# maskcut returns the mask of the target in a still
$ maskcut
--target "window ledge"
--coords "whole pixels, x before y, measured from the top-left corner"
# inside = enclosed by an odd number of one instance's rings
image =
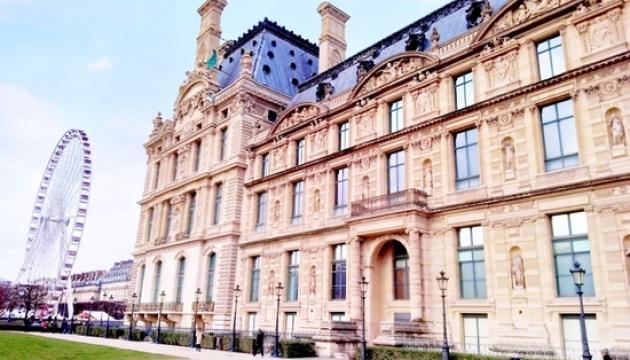
[[[543,173],[537,176],[535,182],[535,188],[554,186],[563,183],[568,183],[577,181],[589,178],[589,169],[587,165],[580,165],[572,167],[553,171]]]

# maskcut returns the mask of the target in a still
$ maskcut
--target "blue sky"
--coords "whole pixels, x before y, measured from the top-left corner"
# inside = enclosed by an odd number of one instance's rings
[[[28,223],[35,193],[48,158],[59,137],[69,128],[77,127],[86,130],[93,146],[94,175],[92,195],[87,223],[75,270],[107,269],[117,260],[130,258],[135,240],[146,158],[142,145],[148,138],[152,118],[158,110],[170,116],[178,87],[184,78],[184,72],[192,67],[199,21],[196,11],[202,0],[106,1],[52,0],[0,0],[0,196],[4,204],[0,212],[0,278],[13,280],[23,260]],[[348,56],[353,54],[446,3],[442,0],[390,0],[386,1],[338,0],[331,2],[352,16],[347,25]],[[231,0],[222,15],[223,39],[235,39],[262,18],[267,17],[317,43],[321,19],[315,10],[321,1],[301,0]]]

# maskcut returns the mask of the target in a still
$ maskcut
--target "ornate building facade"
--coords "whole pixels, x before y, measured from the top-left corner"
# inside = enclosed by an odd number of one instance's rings
[[[455,0],[346,60],[345,24],[349,16],[327,2],[317,9],[323,18],[320,48],[266,19],[236,41],[223,44],[219,69],[207,70],[202,65],[213,49],[219,49],[220,17],[226,1],[208,0],[199,10],[202,20],[195,67],[180,88],[172,121],[156,117],[150,140],[145,145],[149,159],[134,263],[133,286],[142,299],[137,320],[155,323],[157,302],[164,300],[166,324],[230,328],[236,284],[241,288],[236,325],[242,329],[273,328],[276,320],[276,288],[282,283],[279,312],[282,332],[316,332],[322,356],[348,350],[342,344],[329,341],[337,333],[353,334],[361,322],[361,278],[367,279],[366,316],[368,341],[375,344],[435,343],[441,338],[442,312],[436,277],[442,269],[450,279],[446,298],[449,339],[459,351],[538,354],[573,357],[580,342],[576,316],[579,310],[570,270],[576,260],[587,270],[584,289],[588,331],[594,353],[605,347],[622,354],[630,348],[630,164],[628,144],[630,101],[630,11],[625,0]],[[198,317],[193,320],[196,288],[201,296]],[[356,336],[345,336],[351,345]]]

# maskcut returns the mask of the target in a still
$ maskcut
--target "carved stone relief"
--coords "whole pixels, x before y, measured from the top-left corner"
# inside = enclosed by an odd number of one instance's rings
[[[505,179],[510,180],[516,178],[516,160],[515,149],[514,144],[512,138],[508,137],[502,140],[501,146],[502,160],[504,172]]]
[[[431,195],[432,194],[433,186],[433,177],[432,166],[431,161],[427,159],[427,160],[424,161],[423,166],[423,188],[427,195]]]
[[[320,113],[320,109],[315,106],[307,105],[309,106],[302,106],[295,109],[283,119],[279,125],[279,130],[283,130],[290,127],[294,126],[308,119],[312,118],[316,116]]]
[[[311,136],[311,143],[313,151],[313,152],[317,152],[326,150],[326,141],[328,133],[328,129],[325,128],[315,133]]]
[[[361,194],[362,194],[361,198],[364,199],[366,199],[370,197],[370,185],[369,178],[368,176],[364,176],[362,179],[362,190]]]
[[[423,151],[428,151],[432,149],[434,145],[438,145],[440,142],[441,136],[440,134],[430,135],[422,134],[422,133],[418,135],[419,140],[411,144],[416,147]]]
[[[417,57],[413,57],[411,58],[404,58],[389,62],[381,69],[375,72],[372,77],[369,78],[360,90],[358,94],[361,95],[365,94],[383,86],[406,75],[410,74],[422,68],[425,64],[425,59]]]
[[[357,137],[360,137],[375,133],[375,128],[374,124],[376,116],[376,108],[373,108],[361,114],[356,116],[357,128]]]
[[[439,87],[438,83],[435,83],[423,88],[416,92],[412,94],[414,101],[415,112],[416,116],[428,114],[438,110],[437,94]]]
[[[317,284],[317,278],[316,265],[315,267],[314,265],[310,267],[309,282],[309,294],[316,294]]]
[[[524,109],[520,108],[499,114],[500,115],[493,116],[487,119],[488,126],[499,129],[508,127],[512,127],[514,122],[520,120],[524,117]]]
[[[517,70],[518,68],[516,61],[518,56],[518,52],[516,49],[505,54],[484,62],[483,65],[487,75],[488,87],[490,89],[496,89],[514,83],[518,78]]]
[[[621,115],[621,111],[617,108],[610,108],[606,113],[606,121],[608,125],[608,130],[611,143],[612,147],[619,146],[624,146],[626,142],[625,137],[625,128],[623,124],[623,119]]]
[[[525,289],[526,287],[525,271],[524,262],[522,257],[522,253],[521,249],[517,246],[510,248],[510,271],[512,279],[512,288],[516,290]]]
[[[284,167],[286,164],[286,157],[285,159],[286,151],[286,146],[281,146],[279,147],[274,149],[274,162],[276,167]]]
[[[621,8],[616,8],[604,14],[589,20],[584,21],[576,24],[576,27],[579,33],[585,56],[598,51],[618,44],[624,42],[623,27],[621,17]]]
[[[516,9],[510,10],[499,19],[497,21],[491,31],[491,33],[496,34],[502,32],[533,18],[561,5],[559,0],[523,0]]]

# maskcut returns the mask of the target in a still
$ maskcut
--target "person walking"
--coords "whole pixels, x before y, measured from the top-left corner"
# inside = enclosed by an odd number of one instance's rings
[[[603,351],[602,349],[602,360],[612,360],[612,358],[609,353],[608,349],[604,349]]]
[[[253,346],[252,347],[253,356],[255,357],[259,352],[263,358],[264,356],[264,337],[265,335],[262,329],[259,328],[256,335]]]
[[[196,333],[196,344],[195,342],[196,347],[196,351],[200,352],[201,350],[201,346],[204,335],[202,330],[201,328],[197,328]]]

